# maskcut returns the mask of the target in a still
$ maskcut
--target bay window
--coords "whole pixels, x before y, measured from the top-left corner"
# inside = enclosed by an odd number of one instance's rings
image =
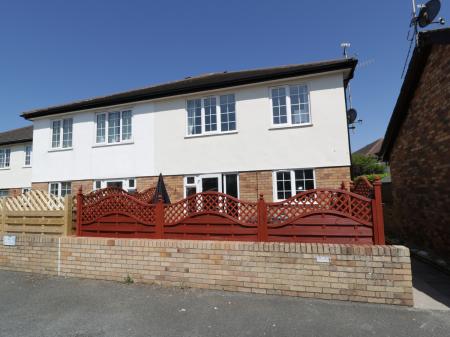
[[[235,98],[234,94],[226,94],[228,95],[215,96],[211,96],[200,99],[192,99],[187,101],[187,135],[197,135],[236,131],[236,117]]]
[[[295,84],[297,85],[288,85],[271,88],[272,114],[272,124],[275,126],[293,126],[311,123],[310,107],[309,98],[309,93],[306,85]]]

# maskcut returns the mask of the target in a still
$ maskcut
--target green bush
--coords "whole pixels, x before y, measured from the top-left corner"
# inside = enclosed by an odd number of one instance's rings
[[[386,166],[378,161],[375,157],[371,156],[367,156],[360,154],[352,154],[352,166],[353,176],[357,177],[358,176],[376,175],[380,175],[384,174],[386,170]]]

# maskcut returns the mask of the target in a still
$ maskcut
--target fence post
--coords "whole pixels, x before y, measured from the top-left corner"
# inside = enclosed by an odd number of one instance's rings
[[[267,205],[265,201],[264,202],[264,198],[263,194],[260,194],[257,206],[258,218],[257,216],[258,222],[258,232],[257,230],[258,236],[258,241],[268,241],[268,236],[267,215]]]
[[[375,239],[374,237],[375,244],[383,245],[385,244],[384,227],[383,211],[382,202],[381,181],[379,177],[376,177],[373,184],[374,194],[374,198],[372,204],[373,217],[374,229],[374,233]]]
[[[72,211],[73,203],[72,196],[67,194],[64,198],[64,225],[63,236],[67,236],[72,234]]]
[[[82,188],[80,185],[80,187],[77,194],[77,206],[76,225],[76,232],[77,236],[81,236],[81,223],[83,207],[83,199]]]
[[[156,238],[160,238],[162,239],[164,235],[164,206],[162,198],[162,195],[158,195],[158,201],[155,207],[155,228]]]
[[[1,235],[5,234],[3,233],[6,229],[6,198],[0,198],[1,205],[0,214],[0,235]]]

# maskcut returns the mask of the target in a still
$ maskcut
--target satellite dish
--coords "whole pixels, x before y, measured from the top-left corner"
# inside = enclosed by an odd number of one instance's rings
[[[354,123],[357,117],[357,112],[354,108],[350,108],[347,112],[347,120],[349,124],[350,124]]]
[[[421,8],[417,18],[417,21],[420,27],[423,28],[431,24],[438,14],[440,10],[441,6],[441,1],[439,0],[430,0]]]

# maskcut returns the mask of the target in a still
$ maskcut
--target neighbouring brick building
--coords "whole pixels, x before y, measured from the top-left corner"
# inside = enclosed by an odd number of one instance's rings
[[[391,171],[393,200],[392,217],[386,221],[386,229],[409,242],[432,250],[444,257],[450,257],[450,28],[419,33],[419,42],[414,52],[384,139],[381,154],[384,160],[389,162]]]

